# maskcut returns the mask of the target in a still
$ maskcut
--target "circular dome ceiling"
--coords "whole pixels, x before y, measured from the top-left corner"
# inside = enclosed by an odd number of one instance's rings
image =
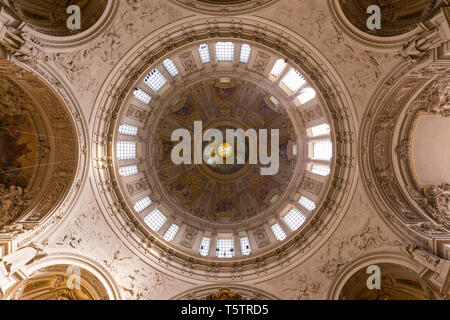
[[[306,225],[319,207],[329,187],[334,155],[331,122],[312,84],[299,69],[277,54],[259,46],[237,41],[216,40],[196,44],[161,59],[140,77],[117,117],[113,148],[115,173],[121,196],[138,223],[144,225],[149,233],[159,238],[176,250],[211,258],[237,258],[268,250],[273,246],[293,236]],[[240,130],[246,136],[245,143],[238,144],[239,139],[230,138]],[[196,161],[196,149],[200,150]]]
[[[165,107],[151,140],[156,147],[151,164],[152,168],[159,180],[160,191],[164,195],[164,199],[179,207],[180,211],[214,223],[225,223],[236,222],[255,217],[266,210],[282,204],[282,199],[291,199],[286,190],[293,180],[295,168],[301,161],[295,154],[293,146],[297,144],[298,138],[288,114],[270,100],[270,94],[253,84],[229,78],[211,80],[204,84],[196,84],[184,91]],[[230,130],[239,130],[266,129],[268,134],[268,150],[270,150],[271,129],[280,130],[278,145],[280,163],[276,175],[261,175],[261,161],[250,165],[251,142],[246,138],[245,151],[242,158],[238,160],[237,142],[232,135],[226,133]],[[175,165],[171,158],[172,151],[178,142],[171,141],[171,135],[177,128],[190,128],[191,136],[194,137],[193,123],[202,120],[203,131],[214,128],[222,132],[224,142],[214,148],[212,142],[202,141],[205,159],[200,165]]]

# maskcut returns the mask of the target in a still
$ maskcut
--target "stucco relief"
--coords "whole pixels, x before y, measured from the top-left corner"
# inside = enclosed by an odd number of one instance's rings
[[[390,240],[384,236],[383,228],[380,226],[372,226],[370,219],[360,228],[359,232],[351,236],[344,237],[343,239],[330,241],[327,245],[327,254],[321,258],[326,259],[325,257],[331,257],[319,267],[320,272],[324,274],[329,279],[335,279],[336,275],[342,270],[342,268],[348,264],[350,260],[371,249],[376,249],[385,246],[401,246],[401,241],[394,241]]]
[[[183,16],[180,10],[171,5],[166,0],[147,1],[139,0],[120,1],[119,7],[116,13],[113,22],[97,40],[79,49],[61,52],[57,52],[49,54],[49,59],[64,75],[71,83],[74,89],[78,94],[83,93],[83,100],[88,97],[93,98],[99,87],[102,82],[100,78],[107,76],[109,71],[129,49],[130,47],[148,34],[150,30],[156,30],[161,26],[177,20]]]
[[[355,196],[347,214],[340,226],[324,246],[313,255],[310,259],[284,275],[264,283],[265,286],[276,288],[277,293],[287,299],[297,299],[301,300],[316,299],[325,299],[331,284],[345,267],[365,253],[382,248],[388,248],[392,250],[400,250],[403,242],[387,228],[373,208],[363,190],[359,188]]]
[[[180,291],[190,286],[189,285],[160,272],[145,264],[116,237],[107,224],[93,199],[86,199],[85,204],[81,204],[77,211],[79,215],[73,215],[63,228],[46,240],[42,241],[47,251],[57,250],[58,252],[68,249],[80,252],[89,257],[92,257],[106,269],[116,281],[122,293],[123,299],[161,299],[168,298],[175,292]]]
[[[341,30],[334,20],[325,1],[303,1],[299,3],[290,1],[281,1],[273,5],[272,10],[264,9],[259,15],[281,24],[294,30],[309,40],[315,43],[321,52],[324,52],[346,81],[357,106],[359,115],[363,114],[367,100],[377,84],[382,80],[384,76],[391,68],[400,63],[401,59],[400,55],[396,52],[386,53],[378,51],[370,51],[359,45]]]
[[[400,155],[402,168],[406,171],[407,175],[408,192],[416,202],[431,219],[436,222],[435,228],[450,229],[450,186],[445,183],[437,185],[423,186],[417,181],[413,172],[411,158]],[[410,131],[414,130],[411,124],[421,115],[438,115],[442,117],[446,117],[450,116],[449,91],[449,81],[450,73],[446,70],[441,76],[429,83],[411,104],[409,110],[410,117],[400,120],[405,122],[407,127],[405,135],[410,135]],[[397,151],[401,152],[402,142],[400,144]],[[408,151],[411,151],[409,147]]]
[[[446,87],[448,83],[448,66],[444,63],[433,63],[428,52],[423,58],[406,66],[387,82],[383,89],[384,95],[379,96],[377,102],[367,114],[362,141],[370,141],[375,147],[369,150],[362,146],[362,160],[364,164],[370,158],[370,166],[363,165],[363,172],[367,178],[367,171],[371,168],[375,183],[368,179],[368,187],[374,197],[374,190],[378,188],[382,196],[376,195],[375,200],[381,211],[386,218],[392,221],[410,237],[425,246],[429,245],[426,239],[437,237],[445,237],[448,220],[447,201],[445,186],[424,189],[418,186],[412,172],[410,152],[411,148],[410,138],[415,120],[419,114],[437,114],[445,116],[448,100]],[[395,171],[396,161],[400,165],[401,175]],[[396,129],[401,123],[400,134],[396,134]],[[367,130],[369,124],[371,126],[370,137]],[[383,205],[384,200],[388,205]]]
[[[184,6],[190,10],[198,11],[204,13],[215,15],[237,14],[241,14],[247,12],[255,11],[260,8],[271,4],[279,0],[171,0],[178,5]]]
[[[275,300],[278,298],[270,294],[257,288],[252,288],[254,287],[240,285],[236,286],[219,287],[216,285],[211,285],[209,286],[192,289],[192,291],[177,296],[172,299],[177,300]]]

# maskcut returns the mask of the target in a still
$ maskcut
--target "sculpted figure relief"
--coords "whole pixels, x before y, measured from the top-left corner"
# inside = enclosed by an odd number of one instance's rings
[[[26,208],[30,200],[28,192],[24,190],[19,186],[11,185],[8,189],[2,184],[0,184],[0,233],[2,228],[6,226],[11,223],[13,219],[17,217],[18,214]]]
[[[408,43],[404,45],[401,54],[402,57],[413,60],[422,58],[427,52],[435,48],[440,46],[443,42],[443,40],[440,35],[437,29],[433,29],[422,34],[416,36],[411,39]]]
[[[22,111],[22,107],[24,107],[24,102],[22,96],[23,96],[21,90],[6,80],[0,82],[0,113],[1,117],[8,115],[12,116],[20,114]]]
[[[426,108],[428,112],[441,115],[443,117],[450,117],[450,73],[448,73],[434,84],[427,97],[428,104]]]
[[[441,185],[436,185],[424,188],[422,192],[424,197],[419,201],[419,203],[425,211],[427,213],[435,220],[446,228],[450,230],[450,184],[443,184]]]

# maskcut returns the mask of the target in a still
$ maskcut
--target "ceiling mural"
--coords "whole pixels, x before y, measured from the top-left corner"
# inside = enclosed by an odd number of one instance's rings
[[[34,75],[17,67],[10,74],[10,70],[5,70],[5,76],[0,79],[0,110],[0,168],[0,233],[22,233],[47,215],[53,207],[66,193],[70,187],[77,164],[77,146],[73,125],[65,109],[51,91]]]
[[[30,185],[34,175],[38,161],[37,156],[37,145],[38,141],[34,121],[31,112],[15,110],[13,104],[3,104],[4,112],[0,113],[0,186],[5,189],[18,187],[24,190]],[[9,90],[20,90],[16,87],[10,81],[0,80],[1,91],[4,92]],[[20,99],[26,97],[23,91],[18,95],[14,95]],[[11,98],[11,91],[9,91],[9,95],[3,96],[4,100]]]
[[[0,187],[1,209],[4,214],[0,220],[0,228],[12,222],[12,220],[20,214],[30,199],[31,193],[29,192],[36,174],[38,164],[37,153],[37,140],[35,134],[24,131],[33,128],[31,118],[27,115],[23,114],[21,115],[0,117]]]
[[[2,214],[0,217],[0,229],[11,223],[15,219],[25,210],[33,195],[32,189],[37,175],[37,168],[39,164],[37,145],[38,144],[37,133],[37,129],[34,118],[30,109],[31,100],[17,84],[7,78],[2,78],[0,81],[0,90],[2,93],[2,99],[0,119],[0,201]]]
[[[168,198],[182,205],[184,210],[207,220],[224,223],[237,221],[252,217],[270,206],[276,206],[281,194],[285,191],[290,182],[297,161],[291,150],[291,146],[296,142],[296,135],[288,115],[268,100],[267,95],[251,86],[245,86],[241,83],[221,84],[218,80],[205,87],[199,87],[180,95],[176,104],[171,105],[168,112],[162,116],[157,131],[156,144],[160,152],[156,155],[157,171]],[[176,143],[172,142],[170,135],[176,128],[191,128],[195,120],[203,120],[204,131],[208,128],[217,128],[223,132],[225,151],[227,147],[226,140],[226,129],[267,129],[280,128],[280,154],[281,162],[278,174],[271,176],[260,176],[260,164],[250,165],[248,159],[249,152],[246,152],[245,164],[240,164],[236,161],[232,164],[226,164],[226,155],[219,147],[217,154],[212,150],[210,156],[210,161],[199,166],[186,167],[182,173],[171,159],[172,148]],[[223,157],[222,165],[214,159],[218,156]],[[207,141],[203,143],[204,149],[208,145]],[[247,139],[246,150],[250,148]],[[270,149],[270,134],[268,144]],[[231,149],[235,146],[227,146]],[[234,152],[236,158],[238,153]]]

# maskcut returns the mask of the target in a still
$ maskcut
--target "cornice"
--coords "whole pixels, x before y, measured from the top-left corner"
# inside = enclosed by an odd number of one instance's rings
[[[279,0],[244,0],[221,4],[217,0],[215,4],[213,1],[193,0],[170,0],[174,3],[185,8],[196,12],[222,16],[227,15],[239,15],[251,12],[256,10],[261,9],[274,3]]]

